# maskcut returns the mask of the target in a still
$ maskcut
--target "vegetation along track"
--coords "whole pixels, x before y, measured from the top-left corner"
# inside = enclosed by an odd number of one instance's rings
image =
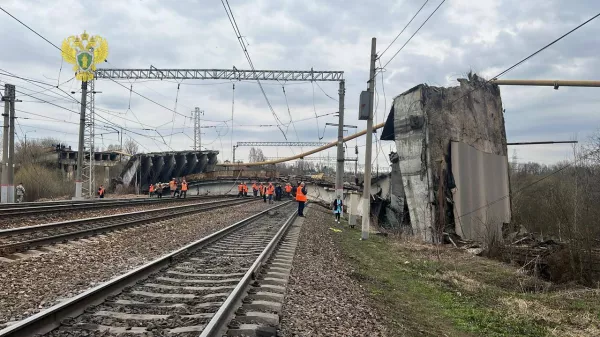
[[[0,337],[31,336],[42,333],[49,337],[84,336],[129,336],[151,334],[155,336],[221,336],[230,319],[239,306],[247,288],[276,247],[295,218],[295,205],[289,201],[259,213],[129,272],[100,285],[0,331]]]
[[[4,255],[71,239],[91,236],[100,233],[132,226],[154,222],[177,217],[245,203],[255,201],[255,199],[228,199],[217,201],[191,204],[112,215],[73,220],[33,226],[22,227],[0,230],[0,255]]]
[[[156,198],[115,199],[95,199],[91,201],[70,201],[29,203],[19,204],[0,204],[0,214],[1,218],[23,216],[33,216],[46,213],[65,212],[79,210],[85,210],[117,207],[130,206],[137,206],[162,203],[170,203],[191,200],[215,199],[215,196],[191,196],[185,199],[166,197],[160,199]]]

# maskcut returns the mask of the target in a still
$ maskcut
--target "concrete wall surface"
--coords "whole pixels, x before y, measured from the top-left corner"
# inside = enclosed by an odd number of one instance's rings
[[[506,137],[500,91],[497,85],[489,84],[475,75],[469,74],[469,79],[459,79],[460,86],[446,88],[417,85],[394,99],[394,137],[398,154],[399,165],[406,202],[409,212],[412,234],[427,242],[438,242],[443,232],[452,232],[457,231],[452,202],[452,192],[455,183],[453,176],[457,174],[452,166],[451,142],[455,142],[465,144],[482,153],[492,154],[506,159],[507,154]],[[475,191],[467,191],[460,198],[470,199]],[[455,168],[462,171],[468,165],[459,165]],[[488,160],[499,166],[500,159]],[[503,185],[490,185],[490,188],[503,187]],[[484,166],[478,165],[476,170],[484,170]],[[476,172],[484,178],[483,172]]]
[[[486,242],[497,239],[502,240],[501,232],[503,223],[510,223],[511,215],[509,192],[508,167],[507,157],[483,152],[467,144],[452,141],[451,147],[452,151],[452,168],[456,185],[456,190],[454,194],[456,231],[462,238]]]

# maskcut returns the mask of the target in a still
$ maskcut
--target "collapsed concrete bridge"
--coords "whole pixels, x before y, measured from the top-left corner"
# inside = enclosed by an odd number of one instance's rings
[[[124,168],[117,182],[125,187],[133,185],[138,181],[143,191],[151,184],[161,182],[167,182],[174,177],[182,177],[188,175],[213,171],[217,161],[218,151],[178,151],[172,152],[145,153],[132,156]]]
[[[400,214],[400,218],[410,218],[410,223],[406,231],[428,242],[439,242],[445,233],[456,234],[464,238],[486,242],[501,238],[502,226],[510,222],[511,216],[508,171],[507,145],[502,104],[499,87],[471,74],[468,79],[459,79],[460,86],[445,88],[418,85],[396,97],[380,139],[395,141],[398,157],[392,160],[395,169],[392,174],[399,174],[402,184],[394,211]]]

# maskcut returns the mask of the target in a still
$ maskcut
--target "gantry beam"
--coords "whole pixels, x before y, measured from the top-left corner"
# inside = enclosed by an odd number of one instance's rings
[[[319,142],[237,142],[237,146],[301,146],[299,147],[308,146],[306,147],[313,146],[322,146],[327,144],[329,143]]]
[[[335,146],[338,144],[338,140],[335,141],[309,151],[293,156],[279,159],[275,160],[271,160],[262,162],[244,163],[227,163],[217,164],[217,166],[228,167],[247,167],[274,164],[280,163],[302,158],[322,151]],[[367,133],[367,129],[362,131],[346,137],[342,139],[342,142],[346,142],[354,139],[364,135]],[[381,123],[373,126],[373,131],[383,127],[385,123]]]
[[[205,80],[209,79],[224,80],[262,80],[291,81],[339,81],[343,80],[343,71],[322,71],[310,70],[306,71],[294,70],[250,70],[228,69],[160,69],[152,67],[148,69],[96,69],[94,77],[98,79],[156,79],[160,80],[165,79],[181,80],[186,79],[196,79]]]

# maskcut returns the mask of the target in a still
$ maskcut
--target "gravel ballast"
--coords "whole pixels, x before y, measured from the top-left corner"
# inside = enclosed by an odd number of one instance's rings
[[[281,320],[281,336],[289,337],[296,336],[388,336],[387,330],[382,323],[382,319],[370,305],[364,289],[350,276],[352,269],[344,260],[334,239],[335,232],[330,229],[334,222],[334,216],[330,211],[316,205],[311,205],[304,222],[293,262],[292,270],[285,299]]]
[[[89,240],[74,241],[59,247],[59,251],[13,262],[0,262],[0,329],[5,322],[20,320],[57,303],[62,299],[71,297],[89,288],[174,250],[263,210],[271,206],[260,202],[250,203],[168,220],[125,230]]]
[[[16,228],[64,221],[103,216],[161,208],[213,201],[219,200],[224,198],[215,197],[214,199],[190,199],[181,201],[173,202],[155,203],[143,205],[130,205],[116,206],[107,208],[91,209],[87,210],[83,209],[70,209],[66,208],[61,211],[51,212],[34,215],[28,215],[0,217],[0,229]]]

